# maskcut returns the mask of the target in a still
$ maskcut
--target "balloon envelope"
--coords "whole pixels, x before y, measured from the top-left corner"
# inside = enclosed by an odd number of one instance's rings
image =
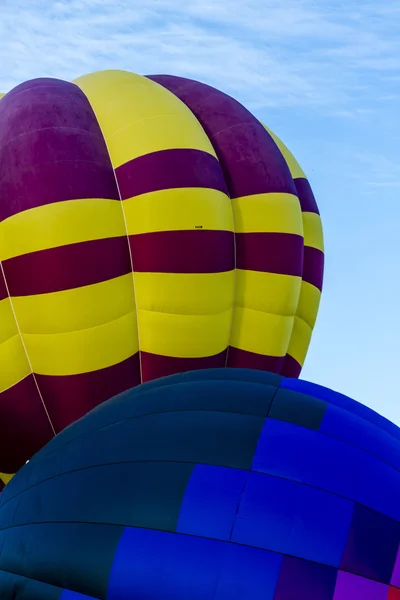
[[[317,205],[306,177],[289,150],[245,108],[229,96],[202,83],[171,76],[144,77],[123,71],[105,71],[84,76],[73,83],[54,79],[36,79],[17,86],[0,100],[0,395],[0,471],[13,472],[57,432],[101,402],[133,386],[172,373],[212,367],[248,367],[298,377],[306,355],[318,309],[323,277],[323,238]]]
[[[136,597],[157,600],[161,598],[215,600],[299,600],[396,599],[400,591],[400,429],[371,410],[345,396],[312,384],[258,371],[223,369],[187,373],[151,382],[108,401],[59,434],[18,472],[0,497],[0,595],[3,600],[78,600],[77,592],[99,600],[129,600]]]

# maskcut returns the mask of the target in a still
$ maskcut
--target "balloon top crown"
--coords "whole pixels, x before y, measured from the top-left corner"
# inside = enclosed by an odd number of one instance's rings
[[[251,367],[298,378],[305,358],[317,315],[323,279],[323,236],[318,208],[306,176],[286,146],[248,110],[230,96],[202,83],[170,75],[142,76],[123,71],[103,71],[81,77],[73,82],[44,78],[22,83],[0,99],[0,393],[12,395],[40,398],[56,431],[105,399],[139,383],[177,372],[210,367]]]

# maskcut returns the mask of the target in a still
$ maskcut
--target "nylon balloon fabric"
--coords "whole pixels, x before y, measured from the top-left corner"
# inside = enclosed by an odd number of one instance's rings
[[[123,71],[101,71],[70,82],[53,79],[36,79],[19,85],[0,99],[0,455],[0,472],[12,473],[59,431],[103,401],[138,384],[178,372],[215,367],[252,368],[297,377],[304,362],[317,315],[322,286],[324,257],[321,218],[308,180],[288,148],[235,99],[203,83],[171,76],[142,76]]]
[[[396,600],[400,594],[400,429],[365,406],[327,388],[255,370],[214,369],[174,375],[136,388],[109,400],[59,434],[24,466],[3,491],[0,501],[0,597],[4,600],[129,600],[133,598],[191,600]]]

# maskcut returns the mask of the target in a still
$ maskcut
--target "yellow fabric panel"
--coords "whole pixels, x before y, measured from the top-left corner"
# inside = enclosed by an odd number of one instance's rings
[[[190,148],[202,150],[216,156],[214,150],[203,129],[191,111],[179,99],[166,89],[145,77],[123,71],[111,70],[94,73],[78,78],[75,82],[87,96],[96,115],[106,141],[114,168],[140,156],[153,152],[174,148]]]
[[[233,231],[234,227],[231,202],[228,196],[218,190],[199,188],[180,188],[161,190],[148,193],[123,201],[124,208],[129,235],[151,232],[174,230],[192,230],[200,226],[207,230],[226,230]]]
[[[321,295],[320,290],[308,282],[302,281],[299,302],[297,310],[297,316],[302,319],[312,328],[314,327],[316,320],[320,303]]]
[[[228,272],[196,274],[176,273],[135,273],[136,297],[137,306],[139,310],[163,313],[172,313],[185,320],[187,315],[192,314],[196,315],[219,314],[231,308],[235,282],[235,271]],[[139,329],[142,339],[142,327],[139,319]],[[216,336],[216,332],[209,330],[208,334]]]
[[[318,249],[324,253],[324,244],[322,226],[321,219],[319,215],[315,213],[307,212],[302,213],[303,218],[304,234],[304,241],[305,245]]]
[[[311,327],[303,320],[296,315],[294,319],[293,331],[288,350],[288,354],[294,358],[301,365],[303,365],[305,360],[311,339],[312,331]]]
[[[82,200],[72,200],[45,205],[17,213],[0,223],[0,260],[44,249],[85,241],[126,235],[126,231],[121,203],[115,200],[99,199],[84,199]]]
[[[248,308],[235,307],[234,314],[231,341],[231,345],[236,348],[260,354],[274,356],[283,356],[286,354],[292,332],[294,317],[273,314],[256,311]]]
[[[237,198],[232,200],[232,207],[234,216],[235,228],[236,233],[265,232],[272,232],[289,233],[303,235],[303,224],[300,204],[297,196],[291,194],[281,193],[267,193]]]
[[[18,334],[1,344],[0,345],[0,365],[4,365],[0,369],[0,392],[1,392],[11,387],[23,379],[32,372],[31,371],[20,335]]]
[[[183,358],[196,358],[210,356],[220,353],[228,346],[230,328],[232,317],[232,307],[220,314],[202,315],[181,315],[138,310],[138,314],[140,337],[140,349],[146,352]]]
[[[293,179],[298,178],[307,178],[304,172],[292,153],[287,147],[266,125],[262,124],[265,129],[271,136],[275,142],[284,158],[288,166]]]
[[[8,484],[10,480],[14,477],[15,474],[12,474],[0,473],[0,478],[4,483],[6,485]]]
[[[135,305],[132,273],[123,276],[95,284],[52,293],[17,297],[13,297],[13,304],[21,332],[31,334],[52,334],[65,333],[95,327],[117,319],[132,311]]]
[[[293,276],[271,273],[237,269],[236,274],[236,306],[242,307],[246,307],[253,310],[280,315],[292,316],[296,313],[301,287],[301,278]]]
[[[13,337],[18,334],[18,329],[16,323],[14,314],[12,308],[11,302],[9,298],[5,298],[0,301],[0,344]]]
[[[24,334],[23,336],[27,350],[34,372],[45,375],[64,375],[75,374],[93,371],[119,363],[133,355],[138,351],[137,334],[137,322],[135,312],[131,312],[116,320],[106,324],[88,329],[59,334]]]

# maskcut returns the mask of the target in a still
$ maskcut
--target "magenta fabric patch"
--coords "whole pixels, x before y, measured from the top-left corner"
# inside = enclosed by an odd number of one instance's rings
[[[388,586],[384,584],[355,575],[347,572],[339,571],[338,573],[335,591],[333,600],[387,600],[388,590]]]

